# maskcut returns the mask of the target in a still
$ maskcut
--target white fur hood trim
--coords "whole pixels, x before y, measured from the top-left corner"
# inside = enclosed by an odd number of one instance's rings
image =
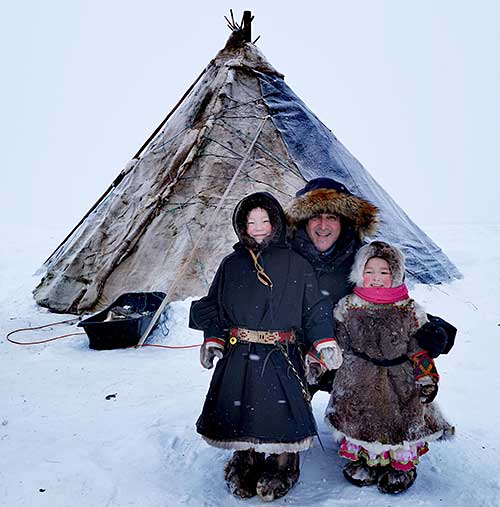
[[[308,437],[300,441],[292,443],[259,443],[240,441],[223,441],[210,439],[202,435],[202,438],[211,446],[223,449],[244,450],[255,449],[256,452],[263,452],[273,454],[277,454],[285,452],[297,452],[309,449],[312,445],[313,441],[313,437]]]

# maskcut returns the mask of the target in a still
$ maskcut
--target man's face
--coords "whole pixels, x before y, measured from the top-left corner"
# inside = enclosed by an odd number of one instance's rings
[[[341,223],[339,218],[337,215],[329,214],[321,214],[311,218],[307,223],[305,229],[308,236],[318,251],[323,252],[328,250],[338,238],[341,232]]]

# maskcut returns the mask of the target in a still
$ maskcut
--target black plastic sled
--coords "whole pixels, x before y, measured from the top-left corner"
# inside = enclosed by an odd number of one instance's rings
[[[135,346],[147,328],[166,295],[162,292],[138,292],[136,293],[124,293],[109,306],[105,309],[79,322],[78,326],[83,328],[89,339],[89,348],[99,350],[105,350]]]

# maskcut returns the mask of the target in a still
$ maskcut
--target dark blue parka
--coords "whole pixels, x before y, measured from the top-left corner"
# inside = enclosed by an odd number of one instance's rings
[[[321,295],[313,269],[306,259],[292,250],[285,240],[285,219],[283,211],[277,200],[267,193],[256,193],[245,198],[237,205],[233,218],[233,224],[240,241],[235,245],[233,253],[223,259],[206,297],[191,304],[190,326],[203,329],[205,340],[222,339],[225,343],[224,357],[217,363],[201,416],[197,423],[197,430],[213,445],[228,448],[241,448],[247,442],[265,451],[265,444],[282,444],[281,450],[300,450],[303,442],[317,433],[310,405],[304,392],[305,385],[302,362],[297,343],[285,343],[278,345],[229,340],[229,329],[237,327],[258,331],[285,331],[296,330],[308,349],[318,341],[333,340],[332,307],[330,301]],[[246,222],[249,212],[258,206],[268,212],[273,228],[272,236],[260,246],[246,234]],[[257,279],[257,269],[248,248],[258,254],[258,261],[272,282],[272,288]],[[207,322],[203,317],[204,308],[217,308],[217,315]]]

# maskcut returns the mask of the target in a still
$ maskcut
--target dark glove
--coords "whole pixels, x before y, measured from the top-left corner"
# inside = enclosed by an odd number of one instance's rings
[[[432,322],[428,322],[418,329],[415,334],[419,347],[427,351],[432,358],[435,358],[445,351],[447,346],[448,336],[442,327]]]
[[[212,321],[218,318],[218,306],[212,301],[208,301],[201,299],[202,300],[193,301],[191,304],[189,318],[189,326],[191,329],[202,330],[208,329],[211,322]]]
[[[429,404],[434,400],[437,395],[438,391],[438,383],[428,383],[420,385],[420,402],[424,404]]]
[[[429,314],[427,315],[429,322],[438,326],[446,333],[447,337],[447,343],[442,353],[445,354],[449,353],[454,344],[457,332],[457,328],[443,319],[439,317]]]

